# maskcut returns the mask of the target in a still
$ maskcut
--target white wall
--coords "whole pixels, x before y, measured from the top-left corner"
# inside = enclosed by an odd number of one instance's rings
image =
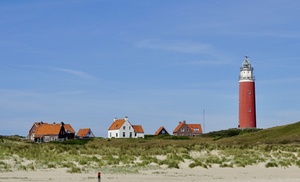
[[[144,133],[136,133],[135,139],[136,138],[144,138]]]

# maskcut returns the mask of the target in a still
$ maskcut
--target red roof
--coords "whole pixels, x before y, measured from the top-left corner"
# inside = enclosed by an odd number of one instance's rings
[[[182,126],[182,125],[186,123],[183,122],[179,122],[178,126],[174,129],[173,133],[177,133]]]
[[[194,132],[199,132],[202,133],[202,128],[200,124],[187,124],[190,129]],[[197,130],[198,128],[198,131]]]
[[[79,129],[78,133],[75,135],[79,137],[83,137],[87,136],[87,135],[90,130],[90,128],[82,128],[84,129]]]
[[[64,124],[64,128],[67,133],[75,133],[75,131],[70,124]],[[69,132],[67,132],[68,129]]]
[[[125,119],[116,119],[109,128],[108,130],[117,130],[121,128],[125,122]]]
[[[186,124],[186,123],[184,120],[183,122],[179,122],[178,126],[174,129],[173,133],[177,133],[184,124],[185,124],[190,128],[192,132],[202,133],[202,129],[201,124]]]
[[[162,125],[155,133],[154,135],[158,135],[160,132],[164,127]]]
[[[132,125],[133,128],[135,133],[144,133],[144,131],[141,125]]]
[[[44,124],[40,124],[35,133],[35,137],[38,137],[44,135],[59,135],[59,134],[61,130],[62,125],[60,124],[50,124],[42,123]]]

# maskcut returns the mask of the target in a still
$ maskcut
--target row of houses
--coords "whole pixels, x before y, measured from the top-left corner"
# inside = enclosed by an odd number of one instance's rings
[[[93,133],[90,128],[85,128],[79,129],[76,135],[75,136],[75,131],[70,124],[66,124],[62,122],[60,123],[50,123],[52,124],[41,122],[34,122],[33,126],[31,127],[27,136],[27,140],[28,139],[35,142],[41,142],[60,141],[64,141],[69,139],[80,138],[88,138],[95,137]]]
[[[35,142],[63,141],[76,138],[90,138],[95,137],[91,129],[87,128],[80,129],[75,135],[75,131],[70,124],[66,124],[62,122],[60,123],[54,123],[50,124],[42,122],[35,122],[29,131],[27,138]],[[119,119],[115,118],[113,122],[108,129],[108,134],[107,138],[144,138],[145,135],[143,127],[140,125],[132,125],[127,117]],[[187,136],[194,137],[202,134],[202,129],[201,124],[187,124],[186,121],[181,121],[173,131],[172,135],[181,136]],[[164,126],[160,126],[154,135],[171,135]]]

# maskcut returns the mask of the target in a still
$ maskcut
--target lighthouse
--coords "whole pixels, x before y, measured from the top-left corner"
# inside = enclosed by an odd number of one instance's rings
[[[252,67],[248,56],[245,56],[245,60],[243,61],[242,66],[240,69],[239,84],[239,123],[238,128],[256,128],[256,112],[255,91],[255,78],[253,72],[254,67]]]

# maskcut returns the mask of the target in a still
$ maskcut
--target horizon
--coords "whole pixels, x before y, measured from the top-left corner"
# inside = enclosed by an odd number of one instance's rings
[[[26,136],[34,122],[60,123],[70,123],[76,132],[81,128],[90,128],[96,137],[107,137],[107,131],[115,117],[120,118],[127,116],[130,122],[135,125],[142,125],[146,134],[153,134],[161,126],[172,132],[180,120],[192,124],[197,123],[203,125],[203,110],[205,110],[205,132],[224,130],[238,127],[238,102],[239,70],[246,54],[254,68],[256,95],[256,112],[257,128],[266,128],[293,123],[299,121],[300,96],[298,97],[300,77],[298,71],[300,57],[298,49],[300,41],[300,2],[274,0],[244,2],[236,1],[178,1],[140,1],[136,0],[126,1],[63,0],[59,1],[9,1],[5,0],[0,2],[1,21],[0,40],[1,54],[0,121],[2,125],[0,135],[15,135]]]

